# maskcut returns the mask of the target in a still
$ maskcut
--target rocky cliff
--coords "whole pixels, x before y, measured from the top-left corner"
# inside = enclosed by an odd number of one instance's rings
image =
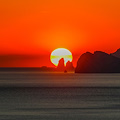
[[[99,51],[95,51],[97,52],[93,52],[95,53],[93,54],[89,52],[82,54],[78,60],[77,65],[75,69],[75,72],[78,73],[120,73],[120,59],[112,55],[110,55],[106,53]]]

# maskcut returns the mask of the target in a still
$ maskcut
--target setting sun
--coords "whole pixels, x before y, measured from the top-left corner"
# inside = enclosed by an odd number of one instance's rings
[[[57,48],[59,49],[55,49],[51,54],[50,59],[52,63],[56,66],[57,66],[60,59],[63,58],[64,58],[65,64],[64,62],[65,66],[68,61],[72,62],[73,56],[72,58],[72,54],[68,49],[62,48]]]

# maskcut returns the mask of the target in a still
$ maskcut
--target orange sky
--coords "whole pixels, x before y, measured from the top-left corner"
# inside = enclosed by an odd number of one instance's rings
[[[70,50],[73,54],[74,60],[73,59],[74,66],[78,58],[81,54],[87,51],[92,52],[98,50],[104,51],[108,53],[115,52],[120,46],[120,1],[118,0],[73,0],[59,0],[61,1],[55,0],[3,0],[0,4],[0,66],[4,67],[5,66],[33,66],[37,67],[45,65],[48,66],[53,66],[49,59],[49,56],[52,51],[53,50],[60,47],[64,47]]]

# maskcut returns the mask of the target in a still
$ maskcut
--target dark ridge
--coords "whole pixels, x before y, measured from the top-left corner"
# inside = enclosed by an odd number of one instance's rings
[[[120,58],[118,58],[110,54],[110,55],[104,52],[99,51],[95,51],[94,54],[90,53],[91,52],[87,52],[83,54],[82,54],[78,60],[77,65],[75,71],[77,73],[120,73]]]
[[[51,67],[41,66],[43,67],[0,67],[0,71],[5,72],[11,72],[9,71],[14,72],[27,72],[40,71],[55,71],[55,68]]]
[[[120,48],[115,52],[110,54],[116,57],[120,58]]]

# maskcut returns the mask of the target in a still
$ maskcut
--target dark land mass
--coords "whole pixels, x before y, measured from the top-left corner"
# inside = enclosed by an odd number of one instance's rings
[[[5,72],[11,72],[9,71],[14,72],[64,72],[65,70],[69,72],[74,71],[74,68],[72,62],[70,62],[68,61],[65,67],[64,63],[64,59],[63,58],[59,60],[59,64],[58,64],[57,68],[53,67],[48,67],[44,66],[40,67],[0,67],[0,71]]]
[[[116,57],[120,58],[120,47],[116,52],[111,54],[112,55]]]
[[[111,54],[108,54],[104,52],[99,51],[95,51],[97,52],[93,52],[95,53],[93,54],[89,52],[85,52],[87,53],[82,54],[78,60],[77,65],[75,69],[75,73],[120,73],[120,58],[116,57]]]
[[[75,73],[120,73],[120,49],[119,49],[114,53],[108,54],[104,52],[98,51],[94,52],[94,54],[93,54],[89,52],[87,52],[81,55],[77,62],[77,64],[76,68],[74,68],[72,62],[68,61],[66,64],[66,67],[64,64],[64,60],[62,57],[59,61],[59,63],[57,67],[58,68],[52,67],[48,67],[44,66],[40,67],[0,67],[0,71],[5,72],[11,72],[9,71],[14,72],[35,72],[33,71],[42,72],[65,72],[63,71],[70,72],[74,72],[75,70]]]
[[[33,71],[40,72],[52,72],[56,71],[56,68],[43,66],[44,67],[4,67],[0,68],[0,71],[4,72],[8,72],[6,71],[11,72],[9,71],[14,72],[35,72]]]

